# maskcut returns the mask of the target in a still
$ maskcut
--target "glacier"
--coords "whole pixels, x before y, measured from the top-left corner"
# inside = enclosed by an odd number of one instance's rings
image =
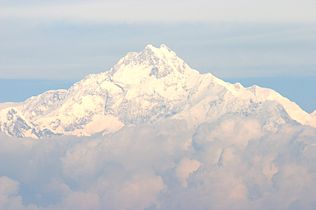
[[[296,104],[273,90],[257,86],[245,87],[238,83],[234,84],[228,83],[209,73],[201,74],[187,64],[164,44],[157,48],[148,44],[142,52],[130,52],[108,71],[97,74],[89,75],[66,90],[52,90],[30,98],[20,103],[0,103],[0,210],[66,210],[70,209],[83,210],[201,210],[208,209],[241,210],[248,209],[261,210],[265,209],[278,210],[311,210],[316,209],[316,125],[316,111],[308,114]]]

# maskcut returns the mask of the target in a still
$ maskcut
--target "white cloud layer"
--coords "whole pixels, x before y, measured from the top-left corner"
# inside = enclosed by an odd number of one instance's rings
[[[6,210],[19,209],[39,210],[76,209],[88,210],[109,209],[113,210],[140,209],[241,209],[316,209],[316,165],[315,129],[293,125],[285,125],[274,133],[263,130],[255,119],[246,121],[238,118],[223,119],[217,124],[205,123],[195,130],[189,131],[183,121],[167,121],[151,125],[140,125],[136,127],[126,127],[117,133],[107,136],[99,136],[79,138],[71,137],[60,137],[53,139],[41,140],[15,139],[0,135],[0,209]]]
[[[22,2],[18,1],[13,1],[9,3],[4,3],[0,10],[0,18],[24,18],[54,20],[63,20],[79,22],[180,22],[187,21],[191,22],[200,21],[216,21],[269,22],[273,21],[284,22],[302,22],[300,21],[314,22],[316,19],[315,11],[316,5],[315,1],[309,0],[261,0],[257,1],[245,0],[232,1],[228,0],[219,1],[211,0],[202,0],[192,1],[188,0],[180,1],[172,1],[162,0],[158,1],[148,0],[125,1],[121,0],[100,1],[59,1],[31,2],[26,5]]]

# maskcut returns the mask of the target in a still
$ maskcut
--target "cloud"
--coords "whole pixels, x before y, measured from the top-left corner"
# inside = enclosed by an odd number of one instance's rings
[[[164,182],[160,176],[137,176],[124,183],[118,187],[117,191],[113,192],[111,196],[111,201],[113,204],[110,209],[118,209],[122,210],[127,209],[146,209],[146,208],[157,204],[158,200],[158,195],[164,188]],[[118,186],[112,186],[116,188]]]
[[[176,1],[166,1],[168,0],[156,1],[151,0],[121,1],[82,1],[76,2],[72,1],[58,2],[53,3],[48,1],[43,3],[35,2],[23,6],[18,2],[7,3],[2,6],[0,10],[0,17],[5,18],[21,18],[55,20],[62,20],[78,22],[180,22],[213,21],[271,22],[275,21],[284,22],[293,22],[301,21],[314,22],[316,17],[314,12],[315,6],[314,2],[307,0],[302,1],[294,0],[288,1],[284,0],[272,1],[253,1],[247,0],[231,1],[227,0],[221,1],[209,1],[203,0],[193,1],[185,0],[180,2]]]
[[[15,209],[41,210],[74,209],[175,209],[307,209],[315,209],[316,178],[315,167],[315,145],[316,129],[294,125],[285,125],[276,132],[272,132],[260,127],[254,119],[236,118],[220,119],[218,124],[206,123],[193,130],[187,128],[185,122],[171,120],[153,124],[126,127],[114,134],[104,136],[98,135],[91,137],[58,137],[43,140],[17,139],[0,135],[0,209],[10,210]]]
[[[80,210],[95,209],[101,209],[101,203],[100,205],[99,195],[94,193],[76,192],[72,193],[66,197],[64,202],[62,208],[66,210],[67,209],[76,209]]]
[[[180,181],[183,187],[187,187],[187,180],[191,174],[198,170],[198,169],[200,166],[201,165],[199,161],[189,159],[185,158],[181,160],[181,161],[176,169],[176,174]]]
[[[16,181],[5,176],[0,176],[0,209],[7,209],[32,210],[36,210],[37,208],[36,206],[32,205],[24,205],[22,202],[22,198],[19,194],[19,183]]]
[[[13,180],[7,177],[3,177],[0,177],[0,187],[1,185],[0,192],[0,205],[1,207],[10,206],[12,205],[12,203],[16,205],[21,203],[21,198],[19,197],[17,197],[18,191],[18,184]]]

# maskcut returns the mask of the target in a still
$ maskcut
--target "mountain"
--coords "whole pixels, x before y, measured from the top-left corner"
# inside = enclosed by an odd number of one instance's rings
[[[87,136],[99,133],[105,134],[114,132],[125,126],[156,122],[167,119],[178,119],[186,121],[190,128],[195,128],[206,122],[215,122],[220,119],[235,116],[259,119],[261,124],[264,128],[272,131],[277,129],[279,125],[287,123],[299,124],[316,127],[315,113],[311,114],[307,113],[296,104],[273,90],[256,86],[245,88],[240,83],[232,84],[222,81],[209,73],[201,74],[193,69],[166,46],[162,45],[158,48],[148,44],[142,52],[131,52],[118,61],[109,71],[89,75],[66,90],[51,90],[37,96],[32,97],[21,103],[0,105],[0,131],[10,136],[40,138],[55,135],[66,135]]]

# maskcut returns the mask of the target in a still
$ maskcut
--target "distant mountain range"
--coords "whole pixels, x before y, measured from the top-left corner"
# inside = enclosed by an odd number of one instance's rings
[[[215,122],[221,119],[236,116],[243,118],[257,118],[264,129],[274,131],[281,125],[289,123],[316,127],[316,111],[310,114],[301,109],[298,105],[273,90],[257,86],[245,87],[238,83],[234,84],[228,83],[217,78],[210,73],[202,74],[193,69],[166,46],[162,45],[158,48],[148,44],[142,52],[131,52],[122,58],[109,71],[89,75],[66,90],[51,90],[30,98],[21,103],[6,103],[0,104],[0,131],[10,136],[21,137],[43,138],[55,135],[64,135],[87,136],[99,133],[106,134],[115,132],[125,126],[152,123],[166,119],[178,119],[186,121],[190,128],[195,128],[206,122]]]

